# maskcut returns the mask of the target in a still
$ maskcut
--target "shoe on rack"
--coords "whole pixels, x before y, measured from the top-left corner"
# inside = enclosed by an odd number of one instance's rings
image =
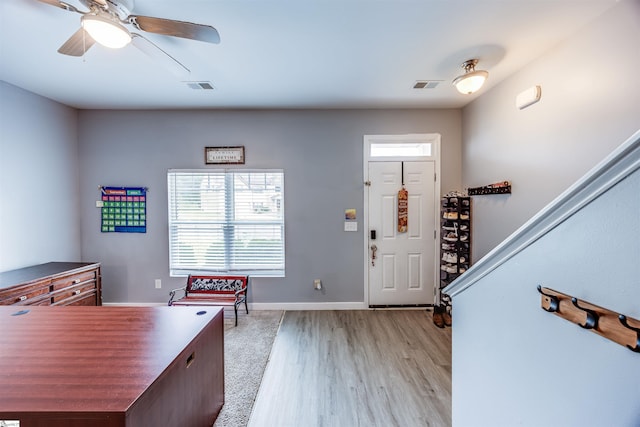
[[[460,191],[456,190],[452,190],[445,195],[445,197],[450,197],[448,198],[455,197],[465,197],[463,193]]]
[[[443,307],[442,314],[443,321],[445,326],[450,327],[451,327],[452,323],[451,313],[447,312],[446,307]]]
[[[449,264],[446,264],[444,269],[447,273],[451,273],[454,274],[458,272],[457,267],[457,266]]]
[[[453,242],[458,241],[457,235],[453,232],[449,232],[444,238],[444,240],[451,241]]]
[[[464,242],[468,240],[468,234],[464,234],[460,237],[460,241]]]
[[[444,320],[442,309],[440,306],[436,306],[435,308],[434,306],[433,317],[433,323],[439,328],[444,328],[445,325]]]

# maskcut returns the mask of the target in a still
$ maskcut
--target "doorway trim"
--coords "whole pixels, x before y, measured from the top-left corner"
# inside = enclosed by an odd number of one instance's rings
[[[428,133],[426,134],[369,135],[364,135],[363,140],[363,191],[364,195],[363,220],[363,240],[364,298],[364,305],[369,309],[369,270],[368,266],[369,258],[369,193],[368,188],[369,176],[369,162],[414,161],[433,161],[435,173],[434,206],[434,214],[435,222],[434,227],[436,231],[434,241],[435,248],[434,269],[434,290],[439,286],[439,268],[438,257],[440,245],[440,232],[438,234],[440,210],[439,201],[441,197],[441,172],[440,168],[441,138],[440,133]],[[430,144],[431,149],[429,155],[382,156],[376,157],[371,155],[371,148],[373,144],[397,145],[422,144]]]

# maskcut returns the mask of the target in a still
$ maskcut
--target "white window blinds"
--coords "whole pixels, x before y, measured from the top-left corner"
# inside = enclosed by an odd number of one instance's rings
[[[169,170],[168,177],[170,273],[175,277],[192,273],[215,272],[243,273],[253,275],[284,276],[284,212],[283,193],[284,175],[282,170],[245,171],[241,170]]]

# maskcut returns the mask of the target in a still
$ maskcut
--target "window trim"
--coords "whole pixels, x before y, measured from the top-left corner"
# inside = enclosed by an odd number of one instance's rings
[[[285,206],[284,198],[285,184],[284,169],[232,169],[224,168],[210,169],[168,169],[167,174],[167,215],[168,237],[169,273],[171,277],[185,277],[191,274],[202,274],[207,272],[221,274],[245,274],[254,277],[285,277],[286,265],[285,216],[284,210]],[[173,210],[172,206],[173,198],[171,187],[172,174],[225,174],[225,186],[229,185],[229,179],[236,174],[249,174],[257,173],[261,174],[276,173],[281,174],[282,180],[280,192],[279,207],[282,216],[282,220],[259,221],[260,224],[280,225],[282,229],[282,268],[276,269],[238,269],[228,268],[223,269],[207,268],[181,268],[173,266],[172,248],[173,240],[172,228],[176,222],[172,217]],[[225,215],[223,233],[227,234],[228,225],[243,224],[251,224],[251,221],[241,221],[229,220],[230,212],[233,212],[233,206],[228,203],[229,199],[233,197],[233,191],[225,191]],[[225,258],[230,254],[231,244],[229,238],[224,238]]]

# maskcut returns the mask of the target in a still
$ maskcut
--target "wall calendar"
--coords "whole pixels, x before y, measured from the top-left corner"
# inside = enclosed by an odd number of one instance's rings
[[[147,189],[143,187],[101,187],[101,232],[110,232],[146,233],[146,195]]]

